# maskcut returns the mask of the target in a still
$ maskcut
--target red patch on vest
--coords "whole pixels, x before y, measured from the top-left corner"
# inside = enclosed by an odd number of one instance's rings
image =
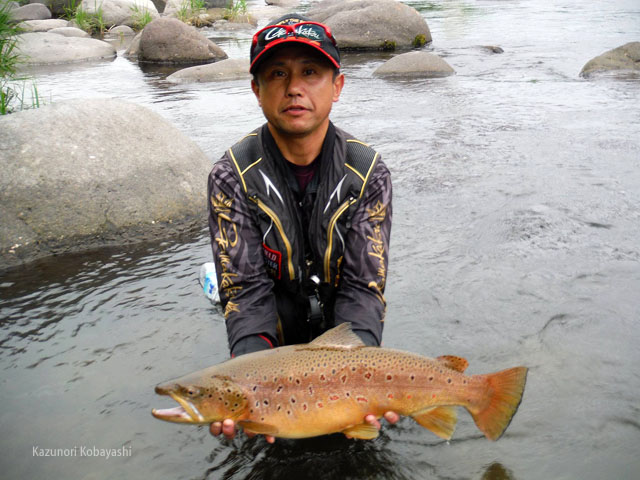
[[[277,279],[280,280],[282,271],[281,270],[282,256],[281,252],[276,251],[270,248],[266,244],[262,243],[263,251],[263,256],[265,261],[265,265],[270,274]]]

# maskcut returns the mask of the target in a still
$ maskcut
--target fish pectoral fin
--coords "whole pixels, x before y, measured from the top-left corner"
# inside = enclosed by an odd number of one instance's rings
[[[279,432],[277,427],[272,425],[267,424],[253,421],[249,420],[241,420],[237,422],[245,431],[249,431],[253,433],[259,434],[276,436]]]
[[[456,407],[450,406],[441,406],[437,407],[433,407],[413,414],[411,416],[418,424],[434,433],[436,435],[444,439],[449,440],[453,435],[457,421],[457,411]]]
[[[342,431],[342,433],[348,436],[353,438],[369,440],[374,439],[378,437],[379,433],[378,429],[374,426],[368,423],[363,423],[356,425],[352,426]]]

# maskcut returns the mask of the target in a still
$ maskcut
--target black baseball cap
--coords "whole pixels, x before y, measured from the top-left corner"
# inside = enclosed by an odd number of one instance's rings
[[[328,25],[313,21],[299,14],[292,13],[280,17],[272,23],[258,31],[253,37],[250,54],[250,73],[255,74],[262,61],[278,46],[294,42],[309,46],[324,54],[335,68],[340,69],[340,54],[335,40]]]

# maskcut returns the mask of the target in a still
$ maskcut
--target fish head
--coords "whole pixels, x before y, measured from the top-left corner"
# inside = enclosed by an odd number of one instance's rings
[[[176,407],[167,409],[153,409],[152,413],[154,417],[162,420],[179,423],[190,423],[205,424],[224,420],[228,418],[235,419],[241,416],[244,412],[248,403],[247,398],[242,388],[226,376],[191,375],[156,386],[155,390],[156,394],[169,396],[180,405]]]

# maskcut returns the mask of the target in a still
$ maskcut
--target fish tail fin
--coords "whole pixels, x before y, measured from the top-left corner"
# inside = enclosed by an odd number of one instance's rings
[[[471,407],[468,408],[477,426],[489,440],[497,440],[505,432],[521,401],[524,390],[528,368],[524,367],[516,367],[489,375],[483,375],[488,385],[488,400],[481,408],[475,409]]]

